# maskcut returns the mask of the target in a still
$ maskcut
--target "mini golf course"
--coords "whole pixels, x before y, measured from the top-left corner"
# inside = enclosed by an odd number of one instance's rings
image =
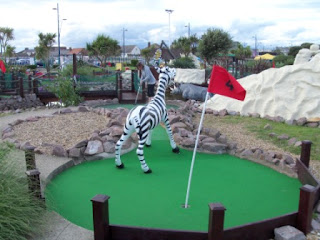
[[[190,192],[189,204],[190,208],[185,209],[180,206],[185,202],[186,191],[192,155],[192,151],[182,149],[180,154],[171,153],[171,148],[164,128],[158,126],[153,132],[151,148],[145,148],[145,156],[149,167],[153,170],[153,174],[144,174],[141,169],[139,161],[134,150],[122,156],[122,160],[125,165],[125,169],[117,169],[114,164],[114,159],[85,162],[69,169],[56,176],[47,186],[45,192],[48,208],[57,212],[65,218],[75,224],[88,229],[93,229],[92,218],[92,205],[90,200],[97,194],[102,194],[110,196],[109,205],[110,224],[182,230],[207,231],[208,227],[208,203],[220,202],[226,207],[225,228],[236,226],[262,220],[297,211],[301,184],[297,179],[291,178],[262,165],[253,162],[228,155],[218,155],[197,153]]]

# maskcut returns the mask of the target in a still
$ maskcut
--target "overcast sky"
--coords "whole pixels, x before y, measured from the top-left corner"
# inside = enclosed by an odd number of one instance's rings
[[[254,47],[256,35],[258,49],[265,50],[279,46],[286,46],[299,45],[304,42],[320,43],[320,0],[221,0],[217,1],[213,0],[94,0],[90,1],[82,0],[60,0],[56,1],[38,0],[0,0],[0,26],[13,28],[15,40],[8,42],[19,51],[26,47],[33,48],[38,45],[38,33],[57,33],[58,28],[56,7],[58,2],[61,34],[61,46],[76,48],[85,46],[96,38],[98,34],[104,34],[118,40],[119,44],[123,45],[123,29],[125,29],[125,45],[137,45],[141,48],[147,47],[148,42],[159,44],[162,40],[168,42],[188,34],[188,24],[190,24],[190,32],[200,37],[210,28],[220,28],[229,33],[233,40]],[[169,15],[164,9],[174,10],[170,16],[170,36],[169,33]]]

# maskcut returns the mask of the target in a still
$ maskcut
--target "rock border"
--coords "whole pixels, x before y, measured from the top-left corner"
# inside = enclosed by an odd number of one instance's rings
[[[59,114],[71,114],[77,112],[90,112],[106,116],[111,119],[107,125],[106,129],[94,131],[90,138],[75,143],[73,147],[65,150],[62,145],[48,144],[45,147],[50,147],[52,155],[71,158],[75,161],[96,160],[114,157],[115,145],[122,133],[124,124],[129,110],[125,108],[119,107],[115,109],[102,108],[97,106],[119,103],[116,98],[112,100],[100,100],[85,102],[74,111],[68,108],[56,111],[50,116],[40,116],[30,117],[24,120],[18,119],[8,125],[2,132],[2,139],[14,144],[18,148],[23,150],[32,149],[39,154],[44,154],[36,147],[31,145],[30,142],[20,142],[14,138],[14,126],[26,122],[35,122],[44,117],[52,117]],[[295,158],[288,154],[278,153],[257,148],[245,149],[239,149],[236,142],[231,141],[222,133],[216,129],[203,127],[200,134],[197,151],[214,154],[222,154],[227,153],[234,156],[256,162],[272,168],[291,177],[297,177],[295,166]],[[178,145],[184,149],[193,150],[198,129],[198,125],[192,121],[196,113],[201,112],[200,104],[194,100],[190,100],[186,102],[178,100],[172,100],[167,103],[179,106],[179,109],[168,109],[169,120],[173,132],[173,136]],[[127,151],[136,147],[137,135],[133,134],[126,142],[123,146],[122,150]],[[205,114],[214,114],[210,110]],[[226,111],[221,112],[226,114]]]

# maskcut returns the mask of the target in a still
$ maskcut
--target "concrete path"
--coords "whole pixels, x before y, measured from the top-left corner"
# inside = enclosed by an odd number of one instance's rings
[[[93,231],[88,230],[73,224],[62,217],[58,214],[52,211],[47,211],[44,217],[46,222],[45,227],[39,234],[30,240],[94,240]],[[45,183],[47,179],[51,172],[59,167],[72,160],[73,159],[44,155],[36,154],[36,165],[40,172],[41,183]],[[42,116],[51,114],[59,110],[57,109],[49,109],[44,109],[24,112],[0,117],[0,133],[2,133],[2,130],[10,123],[18,119],[22,119],[23,120],[29,117],[36,116]],[[21,167],[21,171],[24,175],[26,169],[25,162],[25,158],[24,151],[19,150],[15,150],[10,153],[9,158],[19,162],[18,166]],[[78,109],[76,108],[70,108],[73,109]]]

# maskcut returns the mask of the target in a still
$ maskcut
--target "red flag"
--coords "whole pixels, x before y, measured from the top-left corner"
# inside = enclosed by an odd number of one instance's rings
[[[0,68],[3,73],[7,72],[6,71],[6,69],[3,61],[1,59],[0,61]]]
[[[238,82],[228,71],[221,67],[220,66],[214,65],[212,71],[208,88],[208,92],[214,93],[233,98],[243,101],[244,100],[246,95],[246,91]]]
[[[273,59],[272,63],[272,67],[275,68],[275,61]]]

